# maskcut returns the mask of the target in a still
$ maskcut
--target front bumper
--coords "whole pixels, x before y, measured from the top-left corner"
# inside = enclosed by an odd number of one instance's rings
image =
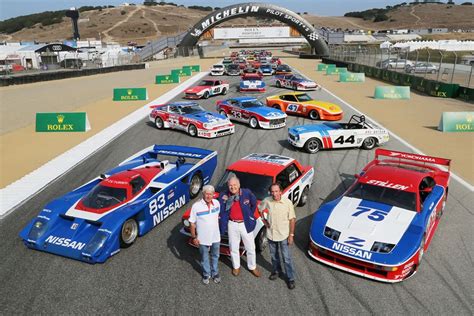
[[[287,139],[290,144],[295,147],[299,148],[303,148],[305,141],[300,138],[297,139],[294,135],[290,134],[288,134],[288,139]]]
[[[203,96],[195,93],[185,93],[185,94],[184,98],[189,99],[201,99],[202,97]]]
[[[240,91],[243,92],[265,92],[266,90],[266,88],[240,88]]]
[[[209,138],[213,138],[220,137],[233,134],[235,131],[235,127],[232,123],[231,125],[220,126],[210,130],[204,129],[200,129],[199,128],[197,137]]]
[[[286,126],[286,118],[281,118],[277,119],[271,119],[268,121],[259,121],[259,124],[261,128],[266,129],[277,129]]]
[[[342,112],[337,114],[332,114],[323,112],[320,116],[320,120],[324,120],[333,121],[341,120],[343,118],[343,114]]]

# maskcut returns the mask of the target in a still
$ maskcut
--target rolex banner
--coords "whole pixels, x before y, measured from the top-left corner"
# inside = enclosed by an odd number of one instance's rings
[[[155,78],[155,83],[158,84],[167,84],[176,83],[180,83],[180,78],[178,75],[174,74],[175,75],[157,75]]]
[[[474,132],[474,112],[443,112],[441,118],[438,128],[438,130],[445,132]]]
[[[348,72],[346,67],[328,67],[326,70],[326,75],[332,75],[337,74],[344,73]]]
[[[180,77],[187,76],[191,76],[192,74],[192,69],[190,68],[186,68],[184,69],[175,69],[171,70],[171,75],[175,75]]]
[[[317,65],[317,71],[325,71],[329,68],[336,68],[336,65],[334,64],[327,64],[321,63]]]
[[[339,81],[342,82],[365,82],[365,73],[357,73],[348,72],[344,73],[340,73],[339,76]]]
[[[83,132],[87,131],[91,129],[89,121],[86,112],[70,112],[68,113],[36,113],[36,132]]]
[[[113,100],[116,101],[131,101],[144,100],[148,100],[148,96],[146,88],[115,88],[113,92]]]
[[[410,87],[404,86],[376,86],[374,94],[374,98],[377,99],[410,99]]]
[[[191,69],[192,72],[200,72],[201,70],[201,69],[200,65],[186,65],[188,66],[183,66],[182,68],[183,70],[187,69]]]

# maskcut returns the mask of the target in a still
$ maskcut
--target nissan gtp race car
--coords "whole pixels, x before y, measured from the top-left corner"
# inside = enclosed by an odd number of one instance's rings
[[[303,166],[296,160],[292,158],[273,154],[253,153],[230,165],[226,170],[216,187],[216,199],[218,196],[218,192],[223,192],[227,190],[227,180],[233,175],[238,176],[242,188],[248,188],[253,192],[257,199],[258,203],[269,195],[269,188],[272,183],[279,182],[283,188],[283,196],[289,198],[296,206],[303,206],[306,204],[310,188],[312,184],[314,174],[314,170],[312,166]],[[257,221],[256,226],[253,232],[257,251],[261,252],[267,245],[266,228],[257,209],[255,211],[255,217]],[[183,224],[182,233],[190,237],[189,227],[190,227],[189,219],[190,209],[184,213],[182,218]],[[230,253],[227,235],[223,235],[221,240],[220,249],[221,254],[229,256]],[[243,254],[245,250],[242,245],[239,253]],[[190,238],[187,243],[194,246]]]
[[[190,200],[198,195],[203,185],[209,183],[217,164],[217,152],[191,147],[167,145],[154,145],[130,157],[114,168],[71,192],[48,203],[42,210],[20,233],[20,237],[28,248],[39,250],[91,263],[102,263],[122,249],[132,245],[138,237],[145,234],[175,212]],[[167,160],[174,157],[173,161]]]
[[[276,87],[281,88],[283,87],[292,89],[296,91],[301,90],[319,90],[322,88],[316,82],[306,79],[300,76],[292,75],[294,74],[290,74],[288,75],[279,75],[275,77],[275,81]]]
[[[307,117],[313,120],[340,120],[343,115],[342,109],[336,104],[324,101],[315,100],[306,93],[297,93],[296,92],[279,95],[270,96],[266,98],[267,107],[268,106],[279,109],[289,114],[301,115]]]
[[[239,97],[230,99],[217,102],[216,108],[219,113],[228,117],[233,120],[249,124],[253,128],[260,127],[264,129],[274,129],[284,127],[286,124],[286,119],[287,115],[280,110],[267,107],[260,101],[252,97]]]
[[[264,81],[263,82],[262,77],[260,74],[256,73],[244,73],[241,77],[241,79],[239,87],[239,91],[244,92],[244,91],[248,91],[265,92],[266,90],[266,85]]]
[[[229,83],[222,80],[208,79],[204,79],[198,85],[185,90],[185,98],[190,99],[198,99],[202,98],[206,99],[212,96],[221,94],[224,95],[228,93],[229,87]]]
[[[234,125],[227,117],[220,114],[207,111],[198,104],[197,103],[188,101],[189,102],[174,102],[156,106],[152,106],[153,109],[149,116],[149,120],[154,123],[157,129],[162,129],[167,128],[180,130],[185,132],[194,137],[213,138],[232,134],[236,131]]]
[[[302,148],[309,153],[315,153],[322,149],[343,148],[360,147],[368,150],[372,149],[376,146],[386,143],[389,139],[389,134],[387,130],[372,124],[367,123],[364,116],[353,115],[348,123],[328,123],[310,124],[298,126],[294,126],[288,129],[288,142],[293,146],[297,148]]]
[[[322,205],[314,215],[310,231],[310,244],[308,252],[311,257],[323,263],[357,275],[384,282],[399,282],[413,275],[421,264],[423,255],[429,246],[444,210],[448,192],[450,172],[438,166],[449,166],[451,160],[402,152],[377,149],[373,160],[356,176],[356,180],[344,194],[336,200]]]

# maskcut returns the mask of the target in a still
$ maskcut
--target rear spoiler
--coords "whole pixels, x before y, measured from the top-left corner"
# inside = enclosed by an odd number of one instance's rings
[[[375,159],[379,160],[379,156],[389,157],[393,159],[398,159],[401,163],[403,159],[404,160],[414,161],[419,162],[447,166],[449,171],[451,160],[449,159],[442,158],[423,155],[403,152],[383,149],[377,148],[375,152]]]
[[[158,105],[152,105],[148,107],[152,109],[153,109],[164,106],[166,104],[160,104]]]
[[[160,155],[180,157],[184,157],[198,159],[203,159],[211,155],[215,154],[217,152],[204,149],[193,147],[184,146],[170,145],[154,145],[152,152]]]

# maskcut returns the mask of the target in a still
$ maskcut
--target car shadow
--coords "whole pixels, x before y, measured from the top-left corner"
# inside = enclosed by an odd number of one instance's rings
[[[283,140],[278,140],[279,145],[288,150],[294,152],[298,152],[298,149],[297,149],[289,144],[287,140],[285,139]]]
[[[198,250],[190,246],[187,242],[188,238],[180,233],[181,222],[172,229],[167,240],[167,245],[173,255],[179,260],[188,262],[194,270],[200,274],[203,272],[200,265],[200,255]]]

